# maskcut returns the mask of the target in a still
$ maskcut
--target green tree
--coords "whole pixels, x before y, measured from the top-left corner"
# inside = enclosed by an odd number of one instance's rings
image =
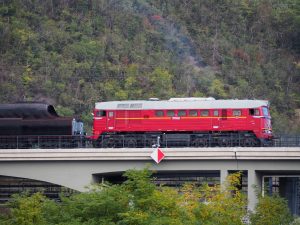
[[[173,76],[168,70],[158,67],[154,69],[154,71],[149,74],[149,82],[150,82],[148,94],[149,97],[157,97],[161,98],[166,99],[173,96],[174,95],[173,86],[172,82]]]
[[[121,218],[120,224],[141,225],[155,224],[164,225],[173,224],[171,225],[182,224],[192,224],[189,215],[188,215],[184,205],[180,204],[181,197],[175,189],[163,187],[158,188],[151,182],[151,178],[152,172],[146,168],[140,171],[134,170],[130,170],[125,173],[125,175],[128,179],[124,184],[125,189],[128,191],[129,197],[129,210],[126,212],[121,214],[122,220]]]
[[[293,218],[290,212],[287,204],[287,200],[275,195],[276,196],[267,196],[269,195],[262,197],[259,198],[259,202],[255,208],[255,213],[254,213],[250,216],[251,224],[256,225],[283,225],[291,223],[293,220]]]
[[[16,195],[14,196],[12,201],[8,204],[11,209],[11,213],[9,216],[9,218],[3,221],[4,224],[17,225],[33,225],[31,224],[41,225],[45,223],[45,221],[43,215],[43,205],[45,201],[49,201],[40,193],[37,193],[31,196],[30,196],[26,194],[22,195]]]

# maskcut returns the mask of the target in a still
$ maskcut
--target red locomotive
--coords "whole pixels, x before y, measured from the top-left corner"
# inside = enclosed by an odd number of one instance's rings
[[[160,101],[156,99],[144,100],[119,101],[101,102],[95,104],[94,114],[93,135],[92,137],[96,146],[107,147],[151,147],[158,139],[161,146],[175,147],[173,146],[192,146],[196,147],[217,146],[259,146],[271,143],[272,135],[271,120],[268,101],[260,100],[216,100],[213,98],[172,98],[168,100]]]

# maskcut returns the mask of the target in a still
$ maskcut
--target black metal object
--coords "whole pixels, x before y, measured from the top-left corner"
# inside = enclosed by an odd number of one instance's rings
[[[72,118],[60,118],[58,117],[54,119],[32,119],[12,118],[8,118],[4,119],[0,118],[0,135],[7,136],[14,135],[12,136],[23,135],[72,135]]]
[[[13,118],[34,119],[44,119],[49,118],[47,119],[59,117],[52,105],[50,105],[42,103],[16,103],[14,104],[0,104],[0,118]]]
[[[252,147],[269,146],[273,144],[270,142],[267,143],[256,138],[254,134],[245,132],[243,133],[231,133],[226,133],[163,133],[141,134],[143,133],[121,134],[109,134],[101,135],[98,140],[94,141],[93,144],[94,147],[103,148],[121,148],[125,147],[130,148],[157,147],[159,146],[163,148],[166,147]]]
[[[0,104],[0,136],[11,136],[34,135],[72,135],[72,122],[73,118],[63,117],[59,117],[52,105],[41,103],[18,103],[14,104]]]
[[[81,135],[64,135],[60,136],[54,135],[38,136],[32,135],[29,135],[25,136],[0,136],[0,149],[50,149],[55,148],[53,149],[68,148],[83,148],[87,147],[86,144],[87,143],[85,137]]]
[[[249,133],[236,133],[218,134],[214,133],[198,134],[189,135],[181,136],[178,134],[163,134],[156,134],[148,135],[150,134],[131,135],[124,135],[108,134],[100,136],[98,140],[92,143],[93,147],[100,148],[141,148],[158,147],[165,148],[169,147],[173,148],[180,147],[194,147],[198,148],[205,147],[300,147],[300,135],[285,135],[279,136],[272,140],[258,140],[253,134]],[[159,140],[159,143],[156,142]]]

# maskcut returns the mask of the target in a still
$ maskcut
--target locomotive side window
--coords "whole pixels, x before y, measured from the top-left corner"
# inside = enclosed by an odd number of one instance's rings
[[[175,112],[172,110],[168,110],[167,112],[167,116],[171,117],[175,116]]]
[[[201,116],[205,117],[209,116],[209,111],[207,110],[202,110],[200,114]]]
[[[99,117],[105,117],[106,115],[106,111],[100,110],[101,111],[96,111],[96,115],[94,116]]]
[[[241,116],[242,114],[241,110],[233,110],[232,113],[233,116]]]
[[[198,115],[198,114],[197,110],[190,110],[189,112],[189,116],[193,117],[197,117]]]
[[[114,116],[114,112],[109,112],[108,115],[109,117],[113,117]]]
[[[178,112],[178,116],[181,117],[186,116],[186,111],[184,110],[179,110]]]
[[[213,116],[219,116],[219,111],[218,110],[214,110],[213,112]]]
[[[159,117],[163,117],[164,116],[164,112],[162,110],[159,110],[155,111],[155,116]]]

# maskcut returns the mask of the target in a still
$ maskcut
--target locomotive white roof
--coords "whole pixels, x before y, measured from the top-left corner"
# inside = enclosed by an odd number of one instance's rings
[[[169,109],[222,109],[233,108],[237,109],[246,108],[256,108],[262,106],[267,106],[269,105],[268,101],[262,100],[216,100],[213,98],[173,98],[169,100],[157,100],[153,101],[149,100],[137,100],[119,101],[99,102],[95,104],[95,109],[106,110],[133,110],[142,109],[146,110],[153,109],[162,109],[160,110]]]

